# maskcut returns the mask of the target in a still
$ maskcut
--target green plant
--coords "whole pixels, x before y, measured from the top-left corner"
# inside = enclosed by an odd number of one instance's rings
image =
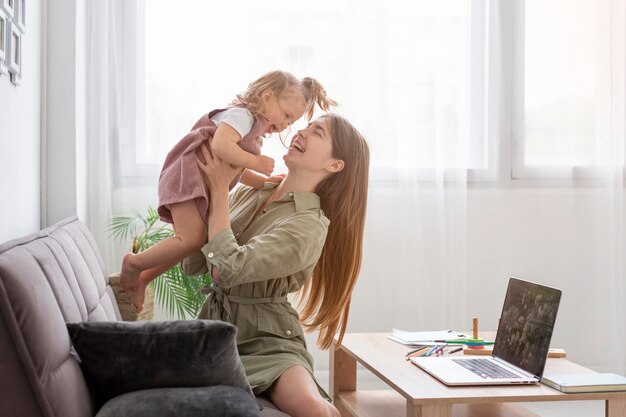
[[[199,291],[202,287],[211,285],[212,281],[210,274],[199,276],[189,276],[184,273],[178,264],[151,282],[157,302],[162,305],[167,313],[172,317],[175,313],[181,318],[187,316],[196,317],[206,297]],[[164,239],[175,236],[171,226],[160,221],[157,211],[150,206],[145,216],[133,209],[127,209],[112,216],[108,225],[108,231],[111,237],[120,243],[126,242],[132,238],[132,253],[138,253]]]

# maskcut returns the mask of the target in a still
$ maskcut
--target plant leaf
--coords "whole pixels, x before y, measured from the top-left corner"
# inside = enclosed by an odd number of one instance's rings
[[[196,276],[186,276],[178,264],[176,266],[160,276],[154,282],[155,296],[158,302],[162,305],[169,316],[176,315],[181,318],[190,317],[196,317],[207,296],[199,291],[205,285],[210,285],[212,281],[210,275]]]

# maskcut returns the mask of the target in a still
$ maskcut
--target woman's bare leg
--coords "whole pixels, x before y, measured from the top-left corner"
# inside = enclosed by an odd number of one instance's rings
[[[286,370],[272,386],[268,390],[268,395],[271,401],[281,410],[293,417],[341,417],[338,411],[332,404],[322,397],[314,380],[307,370],[303,366],[296,365]]]
[[[124,256],[122,266],[120,281],[121,287],[126,290],[137,290],[138,282],[140,275],[143,271],[155,269],[164,272],[190,254],[200,249],[205,241],[207,235],[206,230],[206,224],[198,211],[195,201],[191,200],[170,205],[174,227],[175,236],[163,240],[140,253],[136,254],[129,253]],[[143,284],[144,289],[148,282],[155,278],[158,274]]]

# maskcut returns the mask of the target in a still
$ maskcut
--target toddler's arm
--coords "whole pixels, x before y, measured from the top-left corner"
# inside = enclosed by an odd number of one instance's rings
[[[264,155],[254,155],[244,150],[237,144],[242,138],[236,130],[226,123],[221,123],[218,127],[213,138],[212,145],[212,149],[219,158],[235,166],[250,169],[266,175],[270,175],[274,168],[274,160]]]
[[[251,170],[245,169],[240,179],[240,182],[251,187],[259,189],[263,187],[264,183],[267,179],[267,176],[258,173]]]

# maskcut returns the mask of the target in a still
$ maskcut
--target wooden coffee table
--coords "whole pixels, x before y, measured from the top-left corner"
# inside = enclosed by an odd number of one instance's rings
[[[396,342],[389,340],[386,333],[347,333],[339,349],[331,348],[330,367],[330,388],[334,401],[342,416],[398,417],[402,416],[419,417],[537,417],[536,414],[521,406],[506,403],[558,401],[601,400],[606,402],[606,417],[626,417],[626,392],[566,394],[541,384],[534,386],[514,386],[448,387],[405,359],[405,355],[410,349]],[[357,390],[356,381],[357,361],[387,384],[392,389],[382,390]],[[565,359],[548,359],[545,373],[593,373],[593,371]],[[483,333],[481,337],[493,340],[494,333]]]

